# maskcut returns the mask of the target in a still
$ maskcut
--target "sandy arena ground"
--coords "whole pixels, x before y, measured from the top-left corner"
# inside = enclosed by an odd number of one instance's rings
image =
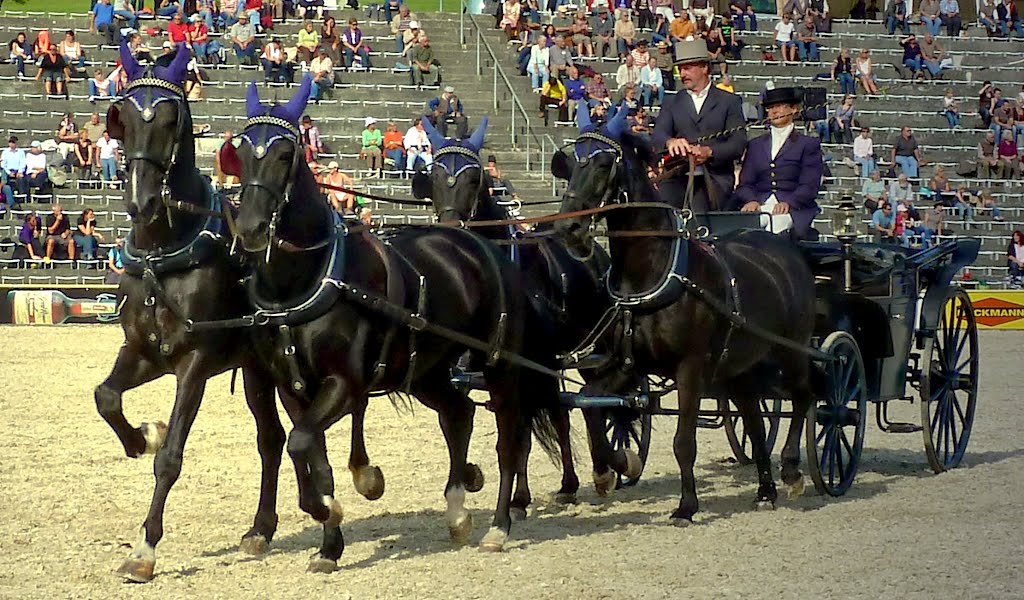
[[[497,556],[450,544],[442,514],[447,455],[433,412],[423,408],[401,415],[383,398],[371,405],[367,423],[368,452],[387,477],[387,492],[373,503],[354,492],[347,470],[348,421],[328,432],[348,547],[334,575],[311,575],[303,572],[321,531],[297,506],[293,473],[286,455],[278,506],[280,525],[270,553],[259,559],[237,552],[237,542],[250,525],[258,494],[258,468],[253,421],[241,396],[230,397],[227,376],[212,381],[187,447],[183,472],[169,499],[154,582],[144,585],[123,584],[113,573],[126,555],[147,510],[153,483],[151,458],[127,459],[113,434],[95,411],[91,389],[106,376],[122,337],[114,326],[67,326],[37,329],[0,327],[2,390],[0,411],[0,598],[359,598],[873,598],[1024,598],[1024,512],[1024,415],[1020,395],[1020,334],[1000,332],[982,334],[982,394],[968,455],[958,470],[935,477],[927,467],[920,434],[887,436],[870,423],[859,477],[847,497],[827,500],[809,493],[770,512],[752,512],[755,471],[723,461],[730,451],[722,431],[705,431],[699,436],[698,483],[703,508],[698,525],[684,529],[669,526],[667,516],[677,504],[678,474],[671,448],[674,418],[657,417],[651,454],[642,484],[603,500],[594,493],[585,459],[579,460],[580,504],[563,510],[549,504],[545,496],[557,487],[558,472],[543,456],[534,457],[531,477],[536,501],[528,521],[515,525],[507,552]],[[488,485],[467,502],[476,522],[474,542],[486,532],[496,489],[493,418],[479,411],[470,458],[483,466]],[[126,395],[125,410],[130,422],[168,418],[175,382],[168,377]],[[901,408],[896,415],[918,421],[917,405]]]

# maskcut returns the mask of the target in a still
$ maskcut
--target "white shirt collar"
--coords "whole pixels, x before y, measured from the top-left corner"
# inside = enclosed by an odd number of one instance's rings
[[[780,128],[773,126],[770,128],[771,142],[771,158],[774,159],[788,138],[794,130],[795,124],[791,122],[789,125]]]

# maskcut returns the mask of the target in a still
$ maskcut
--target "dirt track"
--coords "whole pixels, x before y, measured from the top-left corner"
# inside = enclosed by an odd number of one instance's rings
[[[388,480],[384,498],[371,503],[354,492],[347,470],[348,421],[328,432],[348,546],[336,574],[311,576],[303,571],[318,542],[320,529],[297,507],[293,472],[286,457],[281,473],[278,532],[269,555],[258,559],[236,552],[240,536],[249,528],[257,497],[259,461],[255,451],[255,428],[241,396],[229,396],[227,376],[212,381],[186,450],[184,470],[167,503],[165,538],[158,548],[156,580],[140,587],[123,584],[111,573],[125,557],[147,510],[153,482],[151,458],[129,459],[95,410],[91,389],[105,377],[121,340],[120,328],[104,326],[0,329],[2,388],[0,399],[0,592],[2,598],[522,598],[1019,598],[1024,596],[1024,527],[1024,409],[1021,405],[1019,347],[1023,336],[1006,332],[982,334],[982,393],[970,448],[961,469],[935,477],[927,467],[920,434],[888,436],[869,425],[861,471],[850,494],[834,501],[809,494],[768,513],[749,509],[755,487],[754,469],[724,463],[729,450],[722,431],[702,432],[699,438],[698,487],[703,509],[697,526],[678,530],[666,518],[677,503],[678,475],[670,445],[675,420],[656,418],[651,455],[641,484],[603,501],[594,494],[585,458],[579,461],[580,505],[556,510],[543,496],[557,487],[558,471],[541,456],[532,461],[535,506],[527,522],[515,524],[507,552],[496,556],[450,545],[443,517],[447,454],[433,413],[419,406],[413,414],[398,414],[385,399],[372,404],[367,421],[368,450]],[[470,457],[482,465],[489,484],[467,502],[476,522],[474,542],[486,532],[496,488],[493,419],[479,412]],[[168,419],[174,380],[166,378],[125,396],[128,421]],[[917,405],[901,407],[896,416],[918,421]]]

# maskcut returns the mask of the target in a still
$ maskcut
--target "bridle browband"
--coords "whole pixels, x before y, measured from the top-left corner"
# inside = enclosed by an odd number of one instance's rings
[[[433,165],[440,166],[447,175],[446,184],[449,189],[454,188],[459,176],[470,169],[477,169],[481,172],[476,191],[467,221],[474,219],[479,208],[479,199],[484,183],[482,162],[478,153],[469,148],[456,145],[442,146],[434,155]],[[455,159],[462,157],[466,159],[461,165],[457,165],[454,159],[451,166],[442,161],[446,156]],[[456,211],[449,206],[437,214],[439,222],[443,214]]]

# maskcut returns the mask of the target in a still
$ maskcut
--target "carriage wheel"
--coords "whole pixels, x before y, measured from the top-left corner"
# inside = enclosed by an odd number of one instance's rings
[[[810,474],[819,493],[837,496],[844,494],[849,488],[855,477],[863,445],[866,419],[867,386],[863,360],[855,339],[849,333],[838,331],[828,335],[820,350],[836,359],[823,365],[823,398],[817,400],[808,413],[806,425],[807,451]]]
[[[610,443],[615,451],[626,448],[632,448],[640,458],[641,464],[645,466],[649,451],[651,436],[651,414],[644,412],[639,412],[627,409],[611,409],[605,411],[606,431]],[[640,474],[633,478],[619,474],[616,489],[624,487],[631,487],[637,484],[640,479]],[[645,376],[641,381],[639,388],[640,394],[648,394],[650,390],[650,383]]]
[[[744,465],[753,463],[750,440],[745,430],[743,421],[739,413],[728,400],[719,400],[719,410],[723,415],[726,435],[733,453],[738,463]],[[761,399],[759,403],[766,435],[766,444],[769,456],[772,452],[779,432],[780,419],[779,414],[782,408],[782,400],[778,399],[771,400],[771,406],[767,400]]]
[[[938,328],[933,336],[926,339],[922,354],[923,359],[920,390],[923,434],[926,454],[931,467],[937,474],[955,467],[960,463],[968,443],[974,419],[977,395],[979,362],[977,328],[971,300],[964,290],[956,289],[951,291],[942,309]]]

